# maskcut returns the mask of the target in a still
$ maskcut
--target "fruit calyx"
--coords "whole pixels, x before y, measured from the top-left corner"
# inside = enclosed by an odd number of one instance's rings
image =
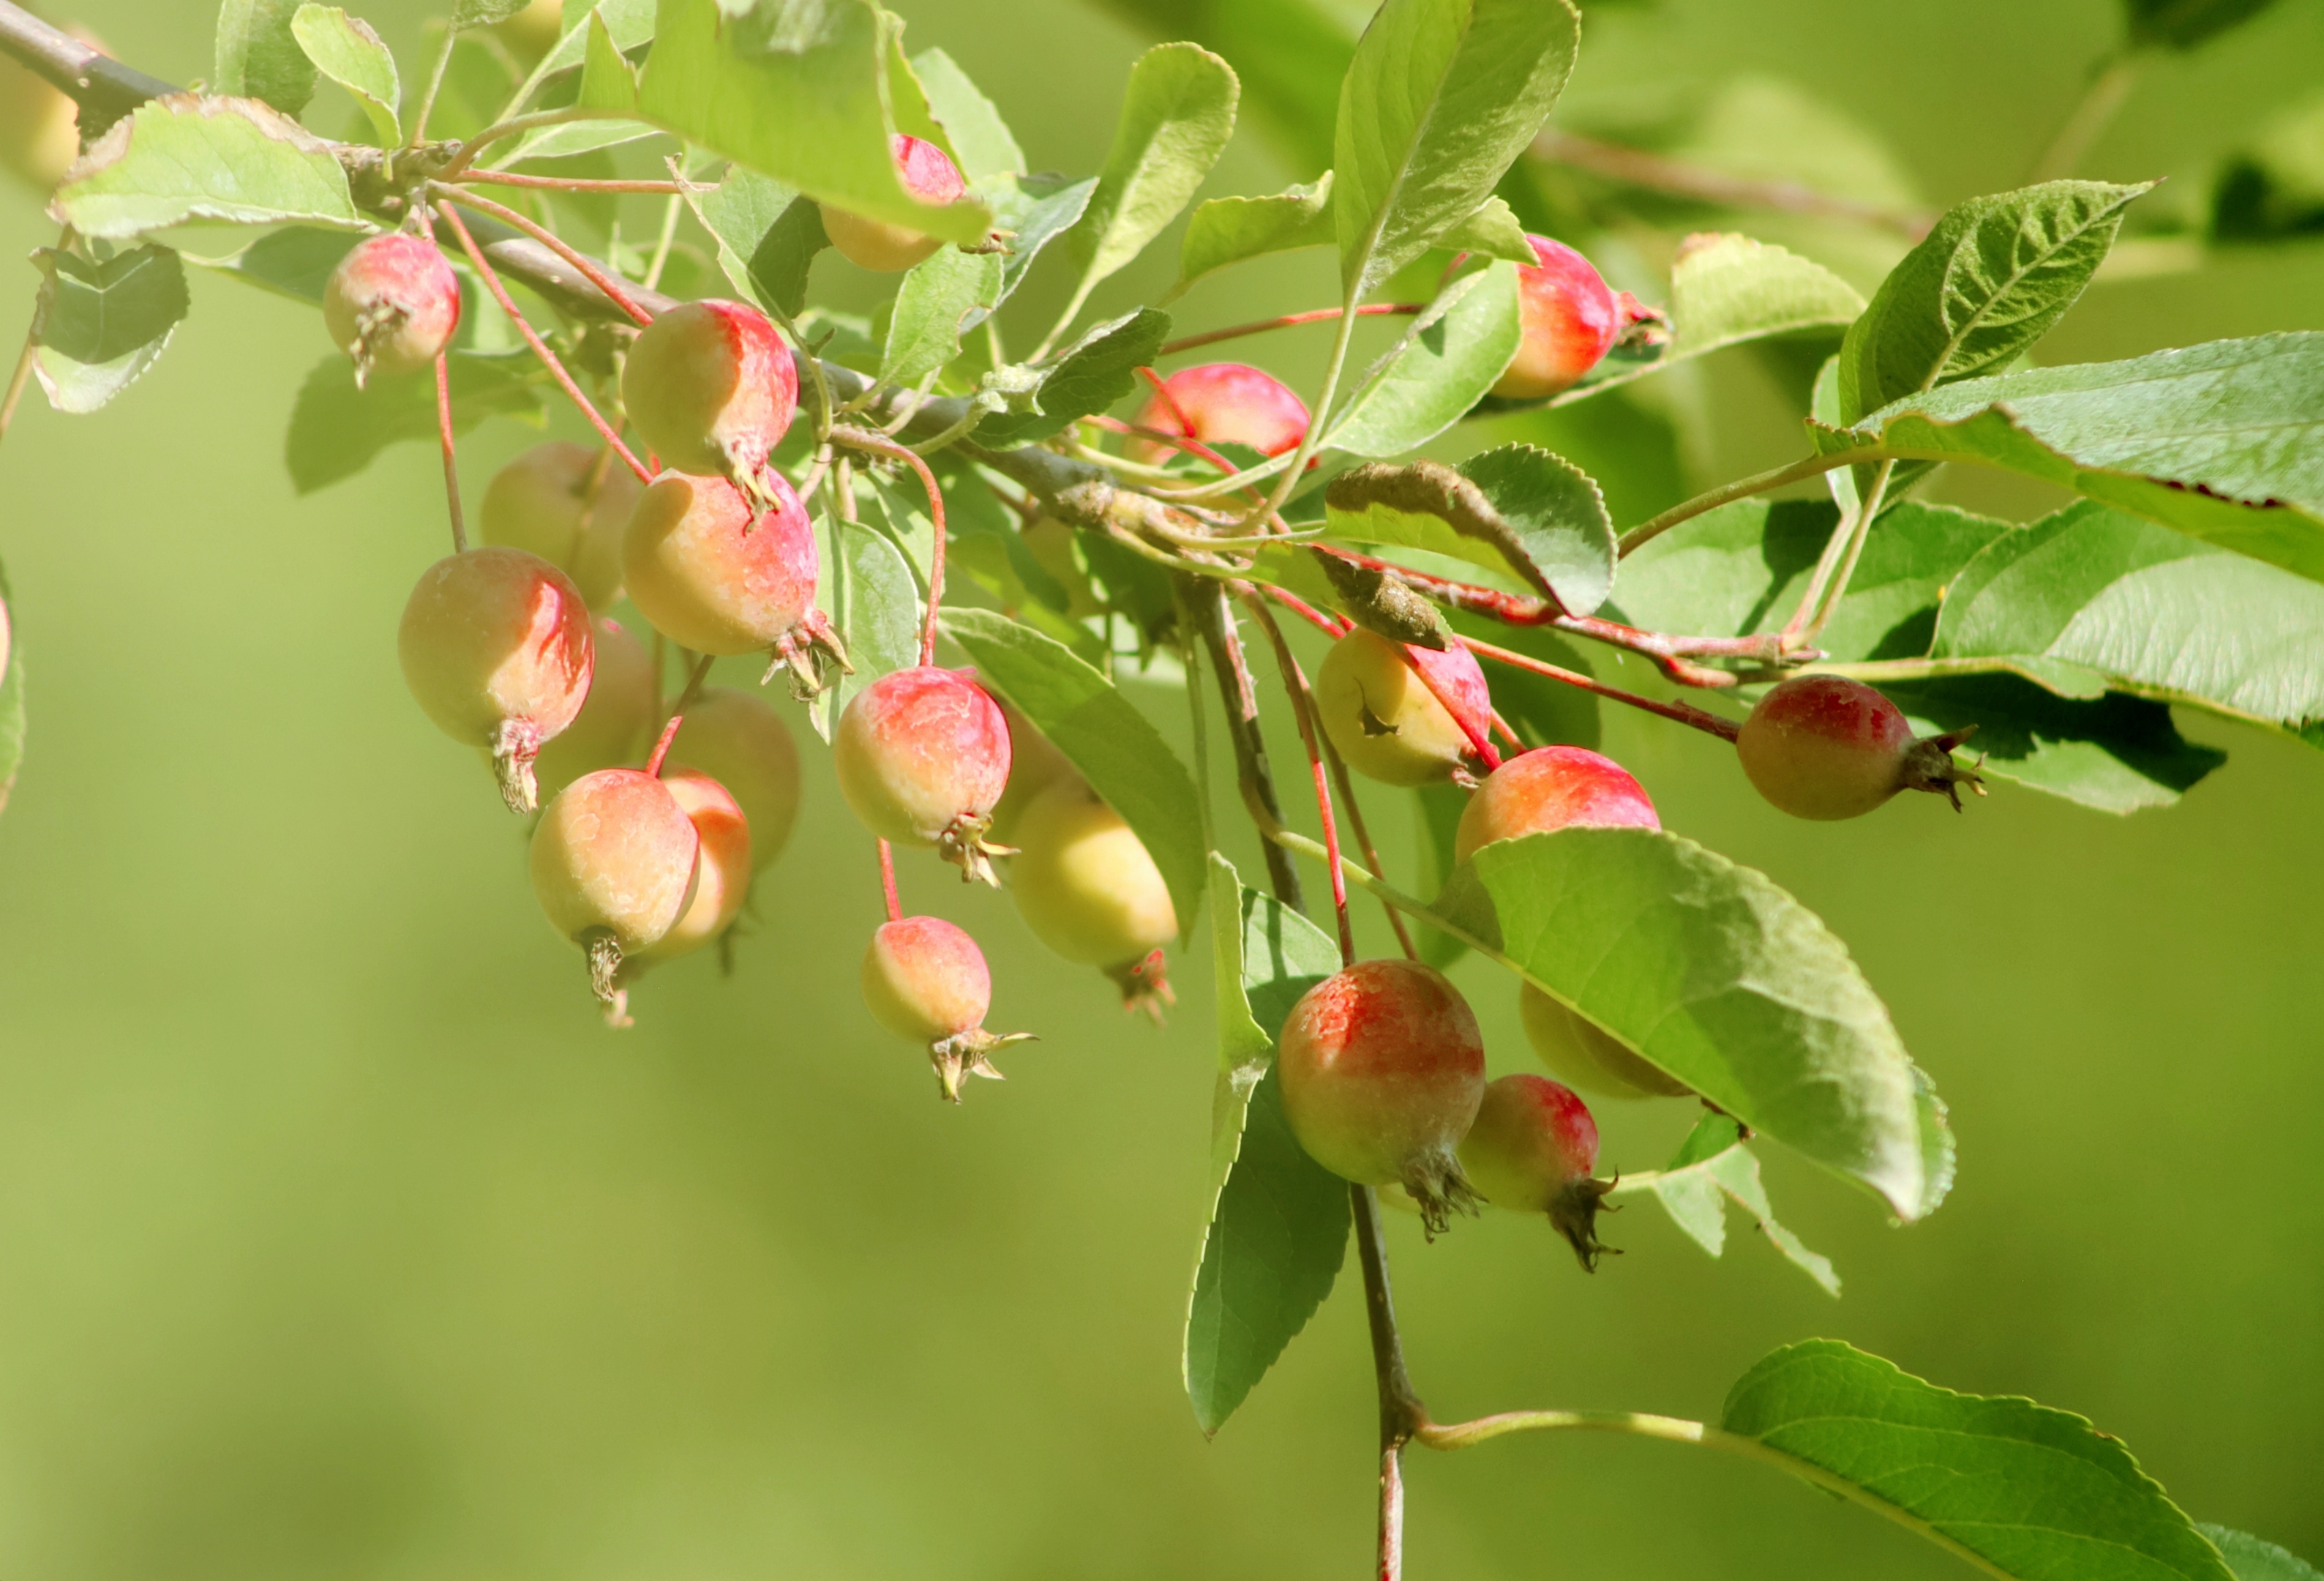
[[[595,929],[583,939],[583,948],[586,958],[592,992],[603,1005],[605,1022],[610,1029],[626,1029],[635,1024],[626,1011],[627,989],[618,985],[624,957],[618,938],[608,929]]]
[[[1975,734],[1978,726],[1972,725],[1941,735],[1915,740],[1901,757],[1898,772],[1901,788],[1945,795],[1957,813],[1963,809],[1958,787],[1966,783],[1980,799],[1988,794],[1980,772],[1986,757],[1981,754],[1976,765],[1964,770],[1952,762],[1952,753]]]
[[[1583,1177],[1571,1181],[1552,1198],[1547,1210],[1552,1225],[1567,1240],[1586,1272],[1595,1272],[1598,1259],[1604,1253],[1621,1254],[1621,1249],[1606,1244],[1596,1237],[1596,1218],[1600,1211],[1618,1212],[1620,1205],[1604,1201],[1618,1182],[1618,1176],[1609,1180]]]
[[[991,814],[961,814],[938,835],[936,845],[940,858],[962,868],[963,882],[982,882],[997,889],[1003,886],[991,858],[1019,855],[1018,848],[992,842],[985,837],[991,823]]]
[[[1121,990],[1124,1012],[1138,1012],[1147,1014],[1157,1027],[1167,1024],[1166,1012],[1176,1003],[1175,990],[1167,979],[1164,951],[1157,948],[1142,958],[1129,965],[1102,969],[1105,975]]]
[[[971,1076],[1005,1081],[1006,1077],[990,1062],[990,1051],[1010,1044],[1037,1040],[1035,1033],[994,1034],[979,1026],[933,1041],[930,1045],[931,1065],[937,1077],[943,1100],[956,1105],[962,1103],[961,1086]]]
[[[528,718],[510,718],[503,720],[494,729],[490,745],[494,773],[503,801],[512,812],[527,815],[540,809],[535,766],[545,737],[538,721]]]
[[[779,637],[770,649],[770,661],[760,684],[770,683],[779,672],[789,671],[789,689],[795,700],[807,702],[835,684],[831,667],[848,675],[855,672],[841,635],[820,607],[810,605],[794,626]]]

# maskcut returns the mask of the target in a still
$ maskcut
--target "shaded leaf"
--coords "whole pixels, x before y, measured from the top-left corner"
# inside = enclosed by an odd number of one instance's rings
[[[320,306],[329,274],[362,237],[351,232],[292,225],[262,234],[245,248],[229,257],[217,261],[197,258],[190,261],[245,282],[312,306]]]
[[[1526,267],[1537,266],[1539,260],[1520,221],[1505,199],[1490,196],[1477,211],[1439,237],[1435,245],[1444,250],[1508,260]]]
[[[1053,437],[1082,417],[1106,410],[1137,386],[1136,368],[1152,364],[1169,331],[1169,315],[1150,308],[1093,327],[1073,347],[1058,356],[1043,374],[1035,396],[1037,411],[1000,412],[987,418],[975,432],[978,444],[1005,448]]]
[[[1079,222],[1097,186],[1097,178],[1088,178],[1048,190],[1044,178],[1028,178],[991,195],[996,226],[1014,233],[1008,240],[1008,251],[1001,255],[1001,283],[994,307],[1009,300],[1044,248]],[[987,309],[980,308],[971,312],[964,328],[973,328],[988,316]]]
[[[840,522],[828,509],[819,505],[815,515],[819,558],[817,603],[842,634],[854,672],[835,674],[835,682],[808,703],[809,722],[819,736],[828,743],[847,704],[858,693],[886,674],[918,664],[923,608],[920,586],[904,555],[889,538],[863,524]]]
[[[453,23],[456,28],[466,30],[491,25],[505,21],[524,8],[529,0],[459,0],[454,10]]]
[[[222,0],[217,24],[211,91],[219,95],[242,96],[263,101],[286,116],[296,116],[312,98],[317,71],[291,30],[300,0]]]
[[[1360,457],[1392,457],[1414,450],[1468,413],[1505,372],[1522,341],[1516,265],[1499,260],[1478,273],[1456,280],[1408,329],[1402,340],[1363,377],[1323,441],[1330,447]]]
[[[1477,654],[1490,686],[1495,707],[1527,748],[1547,744],[1570,744],[1597,749],[1601,737],[1599,699],[1589,691]],[[1508,626],[1466,611],[1446,610],[1446,621],[1459,633],[1526,654],[1585,676],[1595,674],[1590,658],[1578,648],[1547,628]],[[1456,788],[1448,787],[1455,814],[1467,797]]]
[[[436,392],[432,374],[374,377],[358,390],[347,358],[335,353],[313,368],[302,384],[290,418],[284,457],[297,493],[305,495],[363,471],[382,449],[399,440],[438,441]],[[469,430],[489,415],[507,414],[539,422],[545,409],[534,363],[529,354],[487,356],[455,351],[448,358],[455,431]]]
[[[2303,1560],[2275,1545],[2238,1530],[2208,1523],[2199,1523],[2196,1528],[2219,1550],[2237,1581],[2319,1581],[2319,1573]]]
[[[1415,790],[1415,814],[1419,837],[1416,846],[1424,859],[1421,881],[1415,892],[1420,894],[1438,894],[1454,875],[1458,824],[1470,793],[1456,785],[1444,783],[1421,787]],[[1424,961],[1443,971],[1467,952],[1467,945],[1439,928],[1417,929],[1415,942]]]
[[[1094,285],[1129,264],[1178,215],[1214,164],[1232,134],[1239,88],[1234,74],[1222,60],[1192,43],[1158,44],[1140,57],[1132,69],[1112,144],[1083,219],[1072,233],[1071,245],[1083,270],[1072,302],[1076,310]]]
[[[558,43],[536,69],[535,75],[542,79],[583,63],[587,45],[588,31],[579,23],[583,17],[593,15],[604,20],[616,47],[629,56],[653,38],[658,0],[599,0],[595,5],[577,8],[568,5],[564,14],[564,31]]]
[[[353,205],[345,173],[329,145],[257,99],[179,95],[152,100],[118,123],[84,153],[50,201],[51,215],[87,236],[119,241],[194,219],[253,225],[294,221],[358,228],[364,225]]]
[[[1984,756],[1983,772],[2061,796],[2098,810],[2121,814],[2170,804],[2226,761],[2226,754],[2186,740],[2174,726],[2167,706],[2095,687],[2089,698],[2064,697],[2012,673],[1934,677],[1924,681],[1883,680],[1879,687],[1902,708],[1918,734],[1929,735],[1978,726],[1973,749]]]
[[[53,409],[69,413],[93,412],[116,396],[160,356],[190,305],[180,256],[168,248],[147,245],[99,262],[53,248],[36,249],[32,256],[42,274],[31,335],[34,371]]]
[[[1722,1254],[1725,1242],[1725,1199],[1731,1199],[1746,1212],[1776,1251],[1835,1298],[1840,1293],[1840,1282],[1829,1259],[1811,1251],[1774,1218],[1756,1157],[1745,1144],[1740,1129],[1730,1117],[1707,1112],[1664,1170],[1619,1180],[1612,1195],[1647,1190],[1658,1199],[1678,1226],[1715,1259]]]
[[[2160,46],[2186,51],[2269,9],[2275,0],[2124,0],[2129,42],[2134,45]]]
[[[369,23],[334,5],[300,5],[291,23],[293,38],[316,68],[354,97],[370,122],[382,148],[394,148],[401,140],[398,112],[400,87],[394,56]]]
[[[909,386],[951,362],[958,355],[964,324],[972,313],[988,310],[999,300],[1003,268],[999,254],[969,253],[945,246],[912,267],[904,276],[894,303],[881,371],[882,380]]]
[[[613,36],[605,19],[593,11],[583,26],[585,37],[582,77],[575,104],[579,107],[606,112],[611,116],[631,116],[638,110],[638,77]]]
[[[1231,197],[1209,200],[1197,207],[1190,217],[1181,245],[1180,281],[1170,294],[1176,295],[1207,274],[1249,258],[1277,252],[1333,244],[1337,239],[1330,208],[1332,174],[1328,170],[1314,182],[1294,185],[1282,193],[1256,198]]]

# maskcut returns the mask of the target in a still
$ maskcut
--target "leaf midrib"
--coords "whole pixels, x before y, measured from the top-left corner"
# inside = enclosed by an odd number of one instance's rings
[[[1907,394],[1924,393],[1937,385],[1944,367],[1970,333],[1984,322],[1990,310],[2026,277],[2123,209],[2138,194],[2135,192],[2117,199],[2097,216],[2026,266],[2013,273],[2003,284],[1972,312],[1968,320],[1945,344],[1942,352],[1922,384]],[[1950,280],[1962,250],[1978,233],[1973,225],[1960,245],[1957,245],[1939,282],[1939,296],[1941,302],[1945,282]]]

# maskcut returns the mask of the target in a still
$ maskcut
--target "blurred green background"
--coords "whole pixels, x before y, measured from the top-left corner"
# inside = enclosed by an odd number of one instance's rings
[[[879,906],[872,851],[811,748],[805,814],[729,980],[700,957],[654,975],[630,1034],[609,1035],[524,883],[521,840],[474,758],[437,735],[403,693],[392,636],[409,585],[445,542],[435,457],[403,446],[355,482],[294,501],[280,458],[290,399],[324,342],[307,311],[198,274],[193,315],[158,368],[97,419],[61,420],[32,398],[0,452],[0,535],[31,683],[30,758],[0,827],[0,1573],[57,1581],[301,1577],[719,1581],[733,1577],[1353,1576],[1369,1562],[1374,1406],[1353,1276],[1215,1442],[1195,1430],[1177,1378],[1179,1330],[1201,1218],[1212,1075],[1205,964],[1188,957],[1167,1031],[1122,1020],[1100,978],[1047,958],[1002,899],[910,862],[905,896],[975,929],[1000,985],[992,1025],[1042,1033],[956,1111],[859,1007],[854,962]],[[2181,726],[2232,760],[2176,808],[2117,821],[2006,785],[1959,819],[1925,800],[1837,827],[1787,821],[1759,802],[1714,742],[1609,712],[1606,739],[1680,830],[1775,875],[1848,938],[1954,1111],[1961,1181],[1932,1220],[1896,1231],[1870,1200],[1778,1153],[1769,1163],[1779,1211],[1848,1281],[1835,1305],[1738,1226],[1715,1263],[1642,1204],[1609,1224],[1626,1254],[1587,1280],[1545,1225],[1489,1217],[1425,1248],[1409,1218],[1391,1223],[1406,1336],[1424,1395],[1443,1418],[1536,1403],[1715,1415],[1728,1383],[1773,1345],[1831,1334],[1958,1389],[2031,1394],[2119,1433],[2187,1509],[2324,1559],[2324,1158],[2318,1153],[2324,754],[2191,715]],[[2118,25],[2106,0],[1843,8],[1801,0],[1674,0],[1591,15],[1571,104],[1605,113],[1748,71],[1780,77],[1874,129],[1929,203],[2015,185]],[[1646,1441],[1534,1438],[1410,1461],[1410,1570],[1418,1577],[1966,1575],[1898,1530],[1757,1467]],[[945,46],[1005,108],[1038,167],[1094,168],[1139,34],[1068,0],[915,0],[910,44]],[[2083,172],[2200,177],[2324,68],[2324,5],[2292,0],[2199,54],[2157,63]],[[2324,322],[2324,248],[2236,254],[2204,273],[2101,282],[2039,355],[2065,362]],[[1730,353],[1669,402],[1695,484],[1794,453],[1796,430],[1761,364]],[[135,65],[182,82],[208,72],[211,7],[179,0],[85,0],[78,14]],[[1188,328],[1326,301],[1330,261],[1309,253],[1204,286],[1183,304]],[[1654,1167],[1687,1117],[1604,1105],[1608,1167]],[[1210,190],[1262,191],[1305,176],[1248,123]],[[1528,1066],[1507,981],[1462,966],[1499,1069]],[[32,196],[0,197],[0,252],[53,239]],[[532,435],[502,422],[468,445],[469,495]],[[364,5],[417,75],[420,5]],[[2048,502],[1971,478],[1949,496],[2027,515]],[[1265,349],[1291,375],[1314,365],[1312,329]],[[1167,247],[1097,305],[1167,284]],[[1407,820],[1383,797],[1375,821],[1409,872]],[[1139,690],[1183,742],[1172,693]],[[1024,323],[1056,307],[1038,272]]]

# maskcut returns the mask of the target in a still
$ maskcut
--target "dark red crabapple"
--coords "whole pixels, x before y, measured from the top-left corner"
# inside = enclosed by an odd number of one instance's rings
[[[1310,989],[1293,1008],[1281,1038],[1277,1065],[1286,1116],[1298,1142],[1320,1164],[1346,1179],[1372,1186],[1401,1184],[1416,1202],[1432,1234],[1445,1228],[1452,1210],[1471,1211],[1472,1194],[1455,1150],[1475,1118],[1485,1090],[1483,1043],[1475,1019],[1460,994],[1442,974],[1418,962],[1382,958],[1349,966]]]
[[[1527,982],[1520,986],[1518,1012],[1528,1039],[1542,1064],[1556,1077],[1576,1087],[1601,1096],[1626,1099],[1687,1096],[1692,1090],[1645,1060],[1609,1033]]]
[[[1818,820],[1840,820],[1870,812],[1901,790],[1914,790],[1946,795],[1960,811],[1959,784],[1968,783],[1979,796],[1986,792],[1978,773],[1955,766],[1950,754],[1976,727],[1916,740],[1897,706],[1868,685],[1836,675],[1805,675],[1785,680],[1761,698],[1744,724],[1736,744],[1738,759],[1750,781],[1771,804],[1794,816]]]
[[[1464,776],[1477,766],[1471,737],[1440,698],[1450,698],[1481,733],[1492,716],[1489,687],[1473,656],[1457,643],[1443,652],[1400,645],[1360,626],[1336,641],[1316,673],[1315,703],[1325,732],[1351,768],[1369,778],[1397,786],[1417,786]]]
[[[861,985],[868,1009],[884,1030],[927,1048],[945,1100],[958,1104],[962,1081],[970,1075],[1001,1079],[988,1058],[993,1049],[1030,1039],[1031,1034],[994,1035],[982,1027],[992,993],[989,969],[979,947],[968,934],[947,920],[917,915],[887,923],[876,931],[861,965]]]
[[[749,823],[752,868],[761,871],[774,862],[788,841],[799,807],[800,778],[798,752],[788,728],[773,709],[755,697],[725,688],[706,687],[687,708],[676,746],[687,763],[715,779],[733,796]]]
[[[1662,316],[1640,305],[1627,292],[1613,291],[1586,258],[1571,247],[1545,236],[1530,236],[1538,265],[1518,268],[1522,341],[1517,356],[1490,393],[1510,400],[1539,400],[1567,390],[1588,374],[1634,326]]]
[[[1467,863],[1480,846],[1500,840],[1572,827],[1660,828],[1659,819],[1650,800],[1637,781],[1617,763],[1598,753],[1576,746],[1551,745],[1529,751],[1506,761],[1484,781],[1463,809],[1455,835],[1455,863]]]
[[[631,763],[642,754],[655,698],[651,661],[643,645],[617,622],[603,617],[594,623],[594,667],[587,696],[577,716],[567,728],[542,746],[534,768],[540,793],[551,796],[587,772]]]
[[[1166,379],[1138,414],[1137,426],[1192,439],[1207,446],[1235,443],[1272,458],[1295,450],[1305,438],[1311,418],[1305,404],[1288,387],[1257,367],[1224,362],[1181,369]],[[1174,447],[1142,438],[1128,446],[1132,458],[1158,464],[1178,453]]]
[[[874,834],[897,845],[936,847],[945,859],[962,866],[964,877],[999,884],[990,857],[1008,851],[986,841],[991,816],[1010,777],[1011,753],[1008,726],[996,702],[973,680],[973,672],[923,666],[890,672],[852,698],[833,736],[835,765],[842,793],[859,819]]]
[[[448,345],[459,321],[461,310],[457,277],[431,239],[402,231],[366,238],[350,251],[327,278],[323,303],[323,319],[333,343],[352,358],[359,387],[373,374],[401,375],[427,369]]]
[[[819,205],[825,234],[835,249],[857,266],[881,273],[904,271],[932,255],[944,245],[941,239],[908,227],[860,216],[826,203]],[[890,158],[905,190],[922,204],[942,207],[956,202],[966,193],[965,184],[957,168],[941,148],[927,141],[899,134],[890,135]]]
[[[479,511],[480,533],[486,542],[522,549],[545,558],[567,574],[594,610],[608,610],[622,596],[622,541],[641,490],[633,474],[605,448],[554,439],[531,448],[504,466],[488,484]]]
[[[679,305],[658,316],[636,338],[627,355],[621,381],[624,405],[638,433],[667,468],[701,477],[727,477],[765,504],[766,457],[788,429],[797,407],[798,375],[793,356],[769,319],[755,308],[731,300],[708,299]]]
[[[626,994],[618,985],[622,963],[661,939],[684,917],[695,892],[700,843],[693,822],[663,781],[637,770],[607,768],[577,779],[551,802],[533,831],[529,863],[535,893],[552,927],[584,950],[588,961],[592,991],[604,1005],[609,1024],[627,1025]]]
[[[664,934],[631,958],[634,961],[660,961],[686,955],[715,939],[733,924],[746,901],[753,871],[751,834],[745,814],[735,798],[713,777],[698,770],[667,764],[659,779],[695,828],[699,852],[695,890],[687,909]],[[694,725],[690,711],[678,737],[682,742]]]
[[[512,811],[531,812],[539,803],[533,766],[541,745],[569,726],[580,711],[593,681],[594,648],[587,609],[572,582],[548,562],[523,550],[489,546],[447,557],[423,573],[408,602],[398,633],[399,657],[409,689],[429,717],[454,739],[481,744],[491,754],[503,797]]]
[[[1162,948],[1178,936],[1179,925],[1169,890],[1148,850],[1125,820],[1069,768],[1027,806],[1014,830],[1019,853],[1009,864],[1009,890],[1019,913],[1038,939],[1065,959],[1099,967],[1121,989],[1125,1008],[1143,1009],[1159,1022],[1163,1008],[1176,1000],[1165,974]]]
[[[1541,1077],[1521,1074],[1501,1077],[1487,1086],[1475,1121],[1459,1148],[1459,1158],[1477,1192],[1495,1207],[1525,1213],[1545,1213],[1573,1248],[1586,1271],[1593,1271],[1600,1253],[1609,1250],[1595,1237],[1595,1217],[1612,1183],[1592,1179],[1599,1148],[1598,1129],[1585,1103],[1570,1088]]]

